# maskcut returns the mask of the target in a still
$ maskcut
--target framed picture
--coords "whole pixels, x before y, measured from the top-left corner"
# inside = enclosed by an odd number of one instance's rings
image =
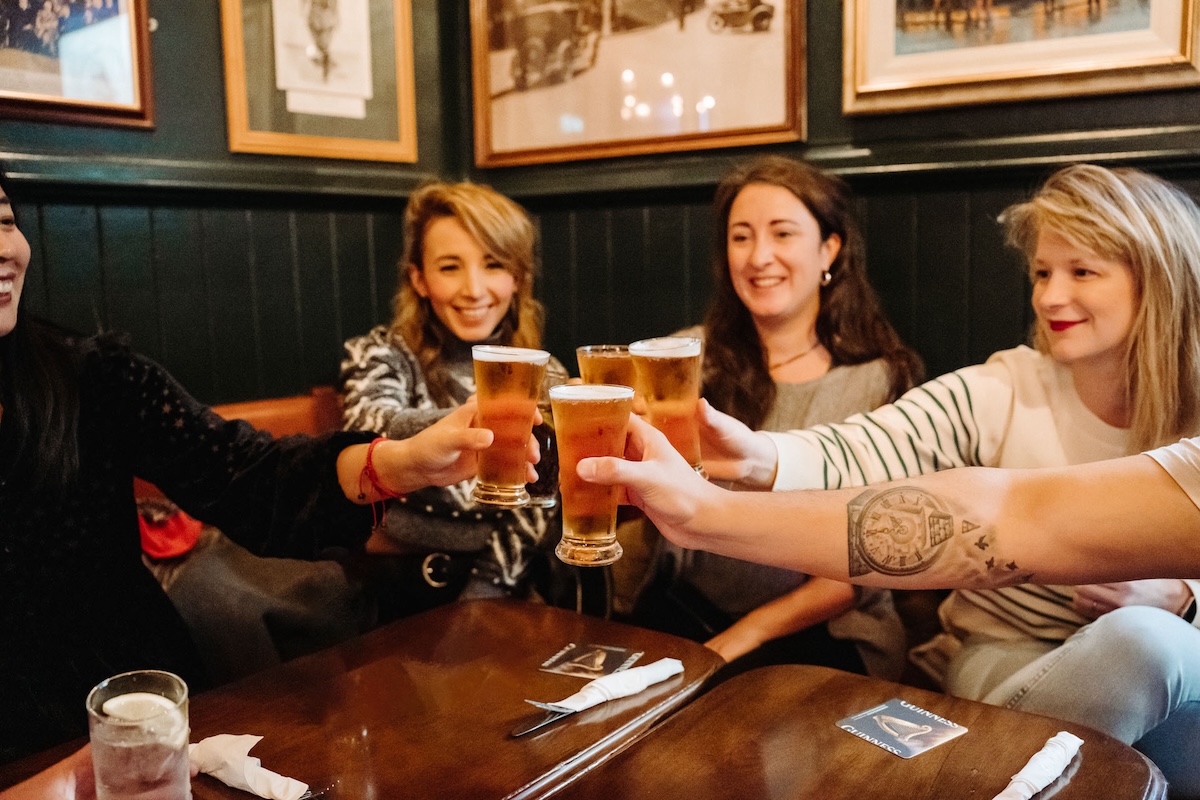
[[[933,107],[1066,96],[1126,92],[1200,84],[1200,31],[1195,0],[894,0],[846,0],[843,110],[849,114],[927,109]]]
[[[0,4],[0,118],[17,118],[56,122],[153,127],[153,100],[148,41],[148,0],[103,0],[81,3],[68,0],[3,0]]]
[[[483,167],[551,162],[801,140],[805,135],[804,0],[585,0],[471,0],[471,18],[476,164]]]
[[[230,151],[415,163],[417,155],[411,15],[411,0],[221,0],[229,141]]]

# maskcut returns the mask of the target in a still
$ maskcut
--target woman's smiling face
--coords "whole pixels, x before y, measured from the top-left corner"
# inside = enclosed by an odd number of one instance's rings
[[[445,216],[434,220],[425,228],[422,265],[410,265],[409,276],[416,294],[429,300],[433,314],[460,340],[470,343],[487,340],[509,311],[518,285],[515,276],[480,245],[455,217]]]
[[[16,324],[19,304],[25,276],[29,264],[31,252],[29,244],[17,226],[11,202],[0,185],[0,336],[4,336],[11,332]]]
[[[1056,231],[1045,229],[1039,235],[1031,271],[1033,284],[1032,301],[1043,339],[1047,343],[1051,357],[1061,364],[1071,367],[1085,366],[1122,367],[1128,341],[1137,312],[1139,300],[1135,278],[1128,264],[1106,258],[1075,245]]]
[[[727,228],[727,255],[732,284],[739,298],[757,321],[783,321],[803,313],[810,314],[814,321],[819,305],[819,289],[823,274],[833,262],[842,246],[837,234],[822,239],[819,223],[801,200],[788,189],[771,184],[751,183],[740,191],[731,205]]]

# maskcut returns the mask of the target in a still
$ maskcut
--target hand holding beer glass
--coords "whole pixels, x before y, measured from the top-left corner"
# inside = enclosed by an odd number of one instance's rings
[[[560,474],[559,482],[562,505],[562,537],[555,554],[565,563],[584,566],[598,566],[615,562],[623,552],[616,535],[618,487],[595,484],[581,480],[575,471],[582,458],[601,456],[623,456],[634,392],[629,386],[599,385],[563,385],[550,388],[550,396],[555,420]]]
[[[526,506],[531,499],[526,488],[527,452],[537,405],[549,357],[547,351],[496,345],[476,345],[472,347],[480,425],[493,431],[495,441],[479,455],[478,479],[472,495],[476,502],[504,507]]]
[[[97,800],[187,800],[191,798],[188,746],[188,690],[183,680],[172,673],[156,670],[141,670],[117,675],[103,681],[91,690],[86,700]]]
[[[661,337],[633,342],[629,347],[637,377],[637,387],[646,404],[648,421],[665,435],[676,449],[699,474],[705,475],[702,465],[698,421],[697,417],[701,382],[701,340],[693,337]]]

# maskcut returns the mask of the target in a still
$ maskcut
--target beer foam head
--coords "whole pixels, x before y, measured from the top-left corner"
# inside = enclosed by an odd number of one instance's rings
[[[602,384],[578,384],[576,385],[560,385],[550,387],[549,394],[552,399],[569,401],[580,400],[612,400],[632,398],[635,391],[630,387],[618,385]]]
[[[659,337],[635,342],[629,345],[629,350],[631,354],[638,356],[661,358],[678,358],[699,356],[701,352],[701,339],[692,337]]]
[[[619,356],[628,355],[630,349],[625,345],[602,344],[600,345],[589,345],[577,347],[576,352],[581,355],[602,356]]]
[[[541,365],[548,363],[549,353],[544,350],[497,345],[474,345],[472,349],[473,359],[481,361],[506,362],[520,362]]]

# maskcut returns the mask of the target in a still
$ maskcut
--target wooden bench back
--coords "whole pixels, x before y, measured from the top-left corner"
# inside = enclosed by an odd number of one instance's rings
[[[245,420],[258,429],[268,431],[277,437],[297,434],[318,435],[337,430],[341,427],[341,407],[340,398],[331,386],[316,387],[307,395],[240,402],[215,406],[213,410],[223,418]]]

